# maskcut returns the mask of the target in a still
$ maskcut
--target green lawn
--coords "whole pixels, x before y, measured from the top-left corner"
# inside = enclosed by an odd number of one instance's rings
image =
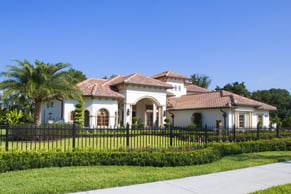
[[[100,137],[96,138],[92,137],[88,137],[86,138],[76,138],[75,143],[76,147],[81,148],[87,148],[89,147],[93,149],[100,150],[108,149],[115,150],[122,148],[126,148],[126,137]],[[58,148],[56,149],[66,150],[71,149],[73,145],[73,141],[72,138],[65,138],[58,140],[49,140],[40,142],[28,141],[9,141],[8,148],[9,146],[9,150],[13,149],[30,150],[36,150]],[[146,136],[140,135],[142,136],[136,136],[130,137],[129,142],[129,148],[133,149],[140,148],[166,148],[170,147],[170,138],[162,136],[154,135],[150,135]],[[177,139],[178,138],[173,138],[173,147],[180,147],[190,145],[195,145],[199,147],[203,147],[204,143],[197,143],[195,142],[191,143]],[[5,150],[5,140],[0,141],[0,149]]]
[[[62,193],[82,191],[135,184],[163,180],[199,175],[228,170],[266,164],[281,161],[291,160],[291,151],[281,151],[279,152],[268,152],[245,154],[233,156],[228,156],[219,161],[214,163],[194,166],[174,167],[165,167],[161,168],[155,167],[114,166],[101,166],[79,167],[49,168],[0,173],[0,193]]]
[[[287,185],[282,185],[273,187],[268,189],[259,191],[252,193],[253,194],[290,194],[291,192],[291,184],[285,184]]]

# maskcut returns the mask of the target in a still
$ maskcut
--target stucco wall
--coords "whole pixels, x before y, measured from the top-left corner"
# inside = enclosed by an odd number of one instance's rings
[[[54,122],[60,121],[62,118],[62,111],[61,113],[62,102],[60,101],[55,100],[53,101],[46,102],[42,104],[42,123]]]
[[[88,109],[86,107],[85,109],[90,111],[90,125],[92,127],[96,127],[97,123],[97,116],[98,112],[100,109],[104,109],[108,111],[109,115],[109,127],[117,127],[116,118],[118,111],[118,104],[117,100],[108,99],[96,99],[92,100],[86,100],[86,102]],[[89,109],[90,107],[90,110]]]
[[[167,109],[166,108],[167,99],[166,96],[166,90],[164,89],[151,87],[137,86],[127,86],[127,88],[123,90],[120,90],[120,94],[121,92],[125,97],[124,104],[124,110],[123,110],[125,114],[124,123],[129,123],[130,125],[132,120],[131,115],[126,115],[126,113],[128,109],[132,112],[132,105],[134,105],[143,99],[149,99],[159,107],[161,107],[161,112],[162,112]],[[165,117],[162,115],[160,120],[163,121]]]
[[[124,92],[126,99],[126,103],[130,104],[134,104],[138,102],[140,100],[146,98],[151,98],[156,101],[157,101],[159,105],[164,106],[166,106],[166,90],[157,88],[146,87],[128,86],[126,91],[124,91]]]
[[[231,128],[235,125],[237,128],[238,126],[239,119],[238,118],[239,114],[245,114],[246,116],[246,127],[256,128],[257,127],[258,119],[258,115],[262,115],[263,121],[263,127],[265,128],[269,128],[269,115],[268,111],[257,111],[252,108],[251,108],[239,107],[241,108],[233,109],[223,109],[227,116],[226,117],[226,126],[227,128]],[[223,128],[224,124],[223,112],[220,111],[220,109],[209,109],[207,110],[190,110],[174,111],[170,111],[175,114],[174,125],[179,126],[187,126],[191,124],[191,118],[193,113],[197,112],[202,114],[202,124],[204,127],[207,123],[207,126],[212,128],[217,126],[216,125],[216,121],[221,119]],[[168,114],[169,119],[170,118],[170,114]]]
[[[66,123],[70,123],[74,122],[70,120],[70,118],[71,112],[75,110],[75,106],[78,102],[75,100],[65,100],[64,103],[64,122]]]
[[[89,111],[90,115],[90,127],[96,127],[97,121],[97,114],[100,109],[104,109],[108,111],[109,115],[109,127],[116,127],[117,123],[116,122],[116,118],[118,111],[118,104],[117,100],[109,99],[100,99],[84,98],[84,109]],[[43,104],[42,122],[45,123],[52,122],[56,122],[62,120],[61,115],[62,117],[61,101],[50,101],[52,102],[47,102]],[[63,121],[66,123],[70,123],[74,122],[70,119],[71,112],[75,110],[75,106],[78,102],[75,100],[66,100],[64,101],[63,110]]]
[[[216,127],[216,122],[217,120],[221,120],[223,124],[224,119],[223,117],[223,113],[216,109],[213,109],[209,110],[192,110],[174,111],[170,111],[175,114],[174,125],[179,126],[187,126],[191,124],[192,123],[191,119],[193,114],[196,113],[201,113],[202,115],[202,125],[204,126],[206,125],[211,128]],[[227,123],[229,119],[227,117]]]
[[[172,89],[168,89],[168,91],[176,95],[176,97],[178,97],[182,95],[185,95],[187,92],[187,90],[184,84],[184,81],[183,80],[167,79],[167,83],[173,86],[173,88]]]

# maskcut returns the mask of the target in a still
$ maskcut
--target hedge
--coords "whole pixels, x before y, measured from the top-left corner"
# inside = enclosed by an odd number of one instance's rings
[[[0,152],[0,172],[37,168],[52,167],[77,166],[108,165],[124,165],[147,166],[154,166],[158,167],[169,166],[181,166],[202,164],[214,162],[225,156],[244,153],[268,151],[291,150],[291,140],[285,140],[257,141],[238,143],[219,143],[200,150],[184,149],[154,150],[141,150],[119,151],[96,151],[87,149],[66,151],[66,152],[56,150],[52,151],[16,151]]]

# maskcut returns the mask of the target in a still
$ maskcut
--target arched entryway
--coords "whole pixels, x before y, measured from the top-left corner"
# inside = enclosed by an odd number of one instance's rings
[[[143,124],[144,127],[158,127],[162,126],[162,121],[163,117],[162,110],[163,112],[162,107],[154,98],[150,97],[145,97],[143,98],[138,100],[135,104],[136,105],[132,105],[132,117],[137,117],[138,119],[139,124]]]

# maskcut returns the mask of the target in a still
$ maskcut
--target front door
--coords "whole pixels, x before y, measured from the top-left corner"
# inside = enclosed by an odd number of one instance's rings
[[[153,112],[151,111],[147,111],[146,114],[146,127],[153,127]]]

